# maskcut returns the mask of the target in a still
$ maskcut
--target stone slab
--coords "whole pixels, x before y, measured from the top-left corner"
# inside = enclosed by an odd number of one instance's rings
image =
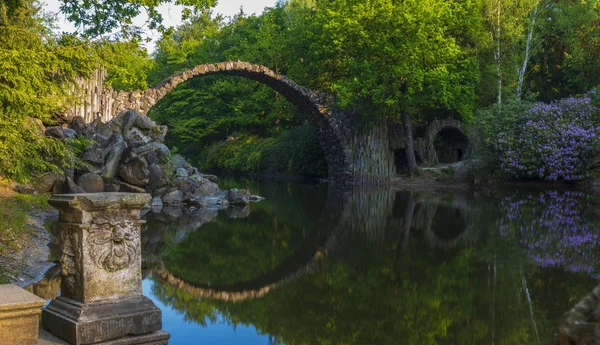
[[[93,345],[167,345],[169,341],[170,337],[169,333],[161,330],[148,334],[133,336],[129,336],[122,338],[110,341],[98,343]]]
[[[119,339],[96,344],[93,345],[167,345],[170,338],[170,333],[163,331],[158,331],[149,334],[136,336],[129,336]],[[70,345],[66,342],[56,337],[44,330],[40,328],[38,341],[37,345]]]
[[[113,193],[97,193],[75,194],[61,194],[53,195],[49,202],[49,204],[58,209],[63,210],[71,208],[86,211],[93,211],[109,209],[138,209],[144,206],[150,202],[151,198],[150,194],[134,193],[128,193],[117,192]]]
[[[16,344],[23,345],[36,345],[38,340],[38,334],[39,314],[45,302],[44,300],[12,284],[0,285],[0,345],[12,345]]]
[[[63,340],[60,339],[51,334],[42,328],[40,328],[38,335],[38,341],[37,345],[69,345],[68,343]]]
[[[144,296],[126,298],[118,300],[84,304],[61,296],[51,302],[42,312],[42,322],[44,329],[74,345],[94,344],[109,341],[115,341],[120,338],[133,335],[140,336],[162,330],[162,314],[160,310],[151,300]],[[139,343],[122,343],[126,344],[137,344]],[[152,342],[147,344],[156,344]]]

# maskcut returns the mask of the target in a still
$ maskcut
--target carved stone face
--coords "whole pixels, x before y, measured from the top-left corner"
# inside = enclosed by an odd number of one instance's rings
[[[117,213],[101,213],[94,216],[87,240],[89,247],[89,254],[97,266],[110,272],[118,271],[127,267],[137,258],[138,252],[138,237],[135,228],[136,225],[133,220],[122,217]]]

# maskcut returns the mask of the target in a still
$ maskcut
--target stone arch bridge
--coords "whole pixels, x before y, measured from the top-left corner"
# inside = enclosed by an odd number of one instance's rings
[[[229,61],[211,64],[202,64],[171,76],[149,89],[130,91],[115,91],[105,86],[107,74],[105,70],[99,70],[90,78],[77,81],[79,87],[73,86],[73,92],[83,92],[84,102],[67,110],[67,116],[82,116],[88,123],[99,119],[106,122],[126,109],[133,109],[145,114],[161,99],[180,84],[197,77],[217,74],[232,75],[254,80],[270,87],[281,94],[296,107],[317,130],[319,140],[327,160],[330,180],[347,184],[368,184],[385,182],[395,174],[394,154],[387,122],[384,118],[375,127],[358,129],[355,123],[356,111],[336,109],[333,95],[314,91],[299,85],[292,80],[263,66],[241,61]]]

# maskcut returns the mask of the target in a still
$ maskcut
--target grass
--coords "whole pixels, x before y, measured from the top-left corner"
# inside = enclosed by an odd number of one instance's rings
[[[7,249],[17,250],[21,247],[24,237],[27,233],[29,227],[27,223],[29,214],[37,209],[44,209],[48,208],[48,195],[32,195],[18,194],[11,191],[6,182],[0,181],[0,220],[2,220],[0,224],[0,255]],[[0,282],[3,279],[0,275]]]

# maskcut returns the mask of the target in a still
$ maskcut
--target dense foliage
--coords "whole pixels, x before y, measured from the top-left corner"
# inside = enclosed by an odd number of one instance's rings
[[[228,20],[211,12],[214,0],[177,0],[172,2],[186,6],[183,24],[171,30],[163,27],[156,7],[169,1],[112,0],[101,3],[77,0],[64,0],[61,9],[78,27],[80,36],[51,34],[48,23],[32,0],[13,0],[2,3],[0,25],[0,111],[1,115],[0,174],[21,181],[70,161],[65,144],[40,137],[28,118],[39,119],[48,125],[61,104],[74,101],[67,98],[72,79],[102,65],[109,71],[109,81],[116,90],[145,88],[176,72],[204,63],[239,59],[263,65],[312,89],[335,93],[339,105],[358,108],[367,125],[382,118],[416,124],[451,115],[471,122],[479,128],[484,145],[479,158],[495,168],[518,161],[505,172],[518,177],[575,180],[582,178],[582,168],[568,168],[587,157],[595,140],[575,129],[594,131],[580,124],[578,109],[570,109],[559,121],[575,131],[560,139],[544,123],[548,110],[529,109],[528,102],[549,102],[585,92],[598,84],[600,57],[598,49],[600,1],[481,0],[450,2],[444,0],[398,1],[385,0],[359,1],[285,0],[257,15],[239,14]],[[287,144],[284,134],[305,123],[305,118],[278,93],[256,82],[230,77],[205,77],[182,84],[156,105],[150,115],[170,127],[167,142],[204,167],[242,171],[277,170],[316,176],[322,173],[321,150],[297,151]],[[516,153],[508,149],[530,140],[536,145],[544,145],[543,136],[554,143],[549,155],[569,149],[564,145],[572,139],[587,147],[578,149],[571,159],[551,164],[534,151]],[[131,19],[144,10],[149,14],[148,29],[158,28],[163,34],[151,59],[139,46],[141,29],[131,24]],[[290,160],[271,159],[267,148],[284,147],[287,155],[318,163],[308,173],[289,168]],[[240,152],[250,152],[249,162],[224,163],[224,157],[211,161],[209,152],[231,146]],[[297,130],[307,135],[288,134],[317,149],[316,137],[305,130]],[[224,144],[229,137],[250,138],[262,148],[240,148],[247,140]],[[114,33],[116,41],[104,40]],[[544,165],[557,165],[557,172]],[[257,162],[272,162],[276,167]]]
[[[0,175],[17,180],[26,180],[42,172],[56,168],[56,163],[65,166],[72,164],[66,143],[47,138],[40,134],[41,121],[50,122],[55,111],[70,99],[67,90],[71,89],[71,82],[79,75],[83,75],[96,67],[85,46],[80,46],[81,42],[72,36],[53,37],[46,26],[45,20],[39,13],[39,8],[34,5],[33,1],[25,0],[0,3]]]

